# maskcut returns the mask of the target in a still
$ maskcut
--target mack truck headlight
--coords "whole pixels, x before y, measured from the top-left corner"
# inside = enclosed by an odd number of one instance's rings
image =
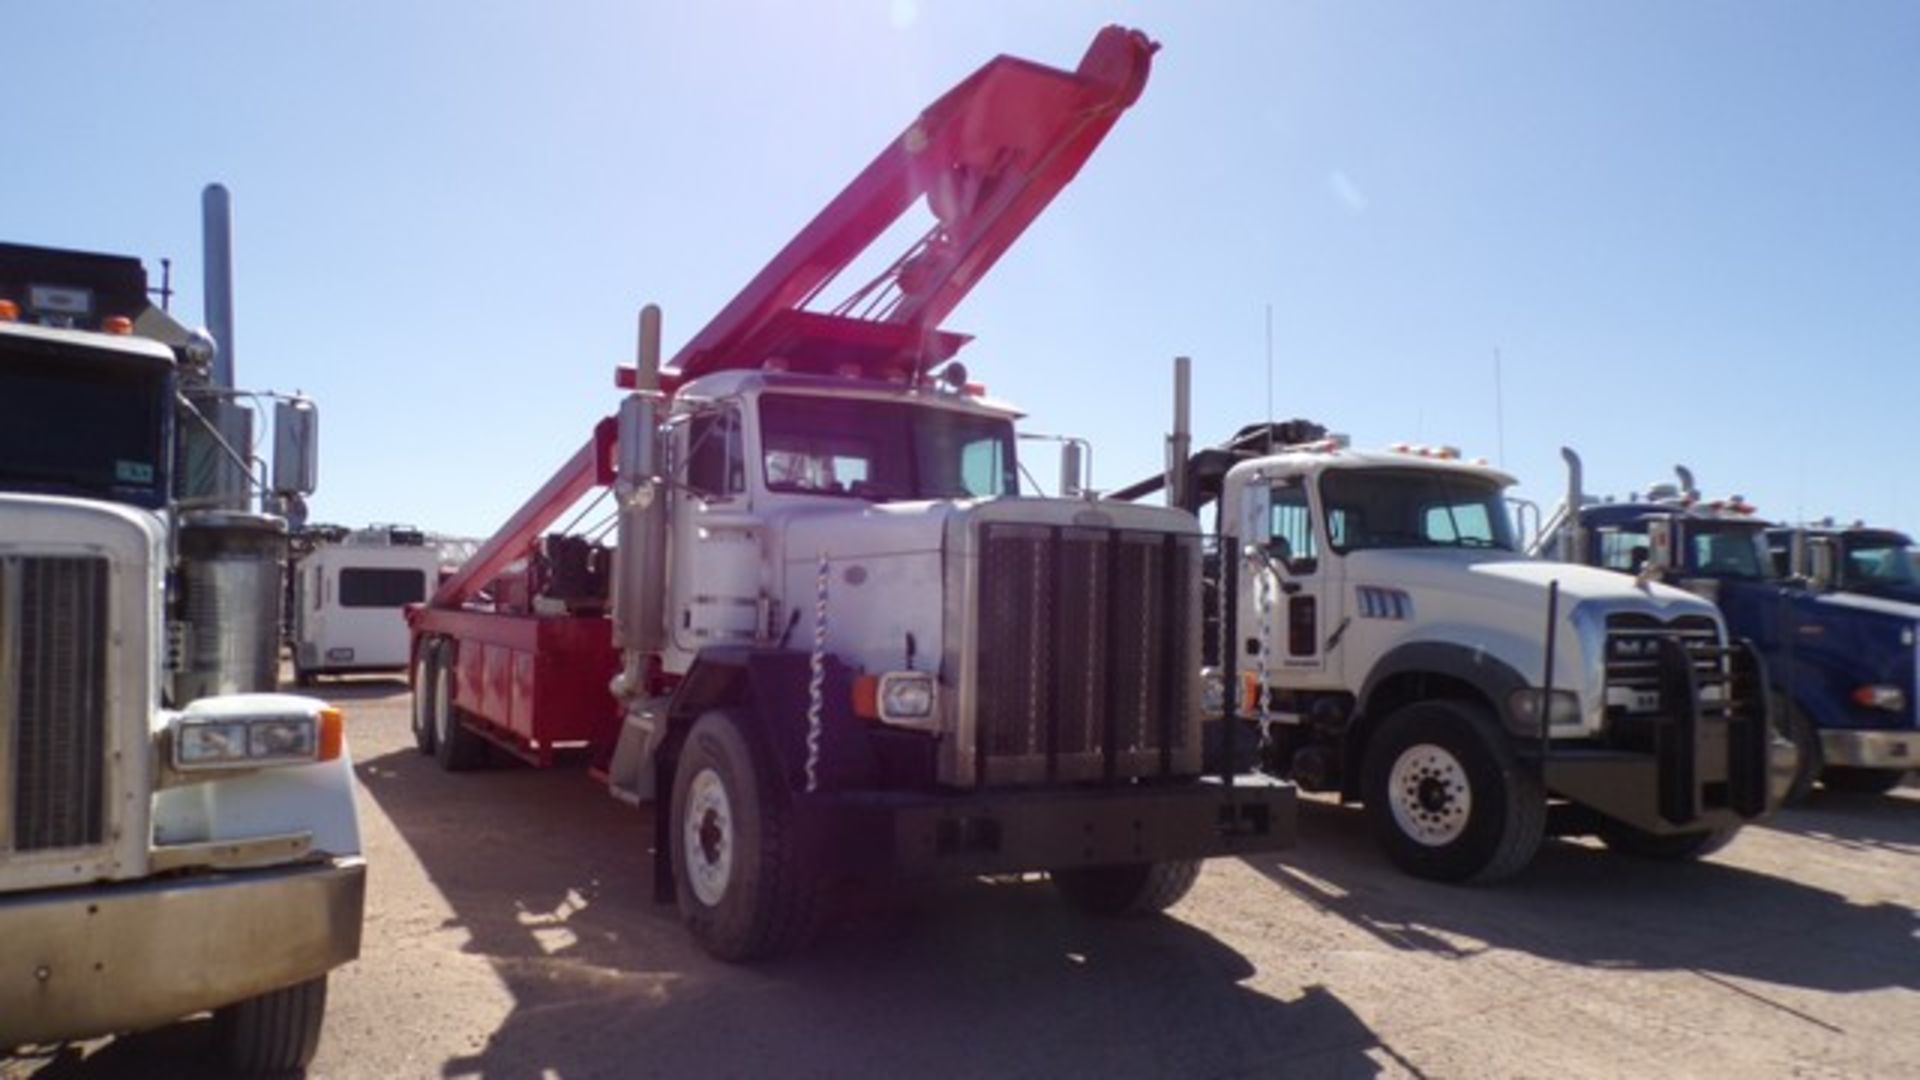
[[[1224,715],[1226,700],[1226,686],[1225,675],[1219,667],[1205,667],[1201,673],[1201,707],[1203,719],[1209,720],[1218,719]]]
[[[314,700],[286,695],[252,694],[202,700],[194,703],[169,722],[170,763],[175,770],[186,772],[312,763],[337,759],[343,746],[343,713],[339,709]]]
[[[1576,693],[1566,690],[1552,690],[1550,703],[1543,709],[1544,691],[1533,688],[1523,688],[1510,693],[1508,700],[1510,728],[1520,734],[1538,735],[1542,732],[1541,715],[1546,711],[1548,725],[1575,724],[1580,720],[1579,700]]]

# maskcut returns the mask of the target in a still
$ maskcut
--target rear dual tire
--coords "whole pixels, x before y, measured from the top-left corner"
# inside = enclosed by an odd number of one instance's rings
[[[1086,914],[1108,917],[1135,917],[1159,914],[1176,904],[1191,890],[1197,879],[1201,865],[1199,860],[1177,860],[1160,862],[1055,870],[1050,875],[1057,890],[1069,905]]]
[[[489,760],[488,743],[462,722],[459,709],[453,702],[453,647],[445,641],[436,641],[422,647],[422,659],[417,667],[414,719],[415,745],[421,752],[431,754],[445,771],[460,772],[479,768]]]

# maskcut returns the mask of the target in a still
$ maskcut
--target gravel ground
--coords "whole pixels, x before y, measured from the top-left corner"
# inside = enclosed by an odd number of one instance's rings
[[[347,705],[372,877],[362,959],[333,976],[328,1028],[312,1075],[333,1077],[846,1076],[1545,1076],[1911,1076],[1920,1046],[1920,789],[1877,798],[1818,795],[1695,865],[1629,861],[1583,843],[1553,842],[1521,878],[1494,888],[1441,887],[1403,878],[1383,865],[1357,812],[1303,799],[1299,847],[1279,857],[1215,861],[1171,917],[1137,922],[1092,922],[1067,912],[1044,881],[964,882],[916,892],[855,896],[807,954],[763,969],[730,968],[705,959],[685,938],[672,911],[649,902],[649,816],[613,801],[575,768],[443,774],[410,747],[404,684],[368,679],[322,689]],[[200,1075],[205,1020],[0,1065],[0,1073],[38,1078]]]

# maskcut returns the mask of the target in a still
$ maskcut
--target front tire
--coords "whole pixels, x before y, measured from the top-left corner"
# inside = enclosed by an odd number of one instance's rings
[[[760,961],[791,953],[805,945],[819,925],[825,906],[825,885],[820,875],[805,864],[788,800],[753,756],[739,718],[726,712],[709,712],[694,725],[678,757],[672,794],[671,845],[679,911],[691,935],[710,955],[727,962]]]
[[[1529,863],[1544,838],[1547,809],[1545,793],[1539,777],[1518,761],[1487,708],[1465,701],[1436,700],[1411,703],[1390,715],[1368,745],[1363,764],[1363,796],[1378,839],[1395,865],[1412,876],[1443,882],[1492,881],[1511,876]]]
[[[270,992],[215,1011],[214,1031],[219,1055],[231,1071],[242,1074],[285,1073],[304,1069],[316,1054],[323,1022],[327,995],[326,975]]]
[[[1176,860],[1159,862],[1056,870],[1050,874],[1056,888],[1069,905],[1084,913],[1100,916],[1144,916],[1162,913],[1183,898],[1195,884],[1201,865],[1199,860]]]
[[[1724,848],[1738,833],[1740,826],[1736,825],[1696,831],[1668,834],[1656,834],[1610,819],[1601,823],[1597,830],[1599,838],[1611,850],[1638,858],[1665,861],[1680,861],[1702,858]]]
[[[1907,770],[1835,766],[1826,768],[1821,775],[1821,783],[1831,791],[1856,794],[1880,795],[1890,792],[1904,780]]]
[[[1783,806],[1803,802],[1822,773],[1822,753],[1818,733],[1805,713],[1783,693],[1774,693],[1771,700],[1776,730],[1794,745],[1797,755],[1795,771],[1783,797]]]

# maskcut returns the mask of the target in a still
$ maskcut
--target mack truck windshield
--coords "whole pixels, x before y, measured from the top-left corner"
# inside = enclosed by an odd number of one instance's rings
[[[726,960],[759,960],[803,945],[841,882],[878,877],[1048,871],[1067,902],[1100,914],[1159,912],[1186,893],[1206,856],[1274,850],[1293,838],[1293,789],[1253,777],[1202,774],[1198,659],[1200,539],[1191,516],[1174,510],[1021,495],[1011,407],[989,400],[953,356],[969,339],[938,324],[1077,171],[1144,86],[1155,45],[1139,32],[1107,27],[1072,72],[999,57],[933,103],[666,364],[661,361],[658,311],[643,311],[638,362],[620,376],[629,393],[574,457],[413,616],[417,745],[452,770],[472,769],[496,748],[538,765],[580,746],[616,798],[653,805],[653,885],[707,951]],[[906,254],[838,304],[811,303],[842,269],[917,203],[932,222]],[[612,545],[546,529],[597,487],[612,495]]]
[[[278,622],[286,527],[282,510],[312,491],[312,403],[290,398],[276,402],[277,480],[267,481],[236,448],[251,448],[250,420],[214,343],[148,303],[144,269],[134,258],[0,244],[0,960],[0,1049],[141,1030],[209,1010],[225,1065],[241,1072],[278,1072],[305,1066],[318,1047],[329,970],[357,956],[365,877],[340,711],[316,699],[277,694]],[[208,189],[210,293],[224,288],[225,189]]]
[[[1730,647],[1714,608],[1687,592],[1521,555],[1505,497],[1511,476],[1446,447],[1402,446],[1363,452],[1309,421],[1253,425],[1219,446],[1189,451],[1187,364],[1177,362],[1169,471],[1114,493],[1131,500],[1165,491],[1170,504],[1211,515],[1217,553],[1210,565],[1205,656],[1224,723],[1251,725],[1268,772],[1363,806],[1386,853],[1405,872],[1437,880],[1495,880],[1525,868],[1546,835],[1592,834],[1631,854],[1662,858],[1691,858],[1715,849],[1769,807],[1770,740],[1758,659],[1750,649]]]
[[[1773,724],[1796,747],[1798,759],[1784,794],[1790,802],[1804,798],[1816,784],[1838,791],[1880,793],[1893,789],[1920,760],[1920,703],[1916,703],[1916,635],[1920,630],[1920,596],[1903,596],[1894,580],[1905,555],[1889,570],[1882,554],[1896,550],[1902,537],[1882,531],[1782,527],[1771,524],[1741,497],[1703,499],[1686,468],[1676,468],[1677,483],[1659,484],[1626,499],[1591,499],[1581,489],[1581,461],[1572,450],[1562,450],[1569,467],[1569,493],[1539,542],[1542,549],[1573,560],[1673,583],[1717,605],[1732,636],[1749,642],[1765,659]],[[1856,574],[1886,575],[1872,585],[1843,585],[1850,565]],[[1769,543],[1782,549],[1778,564]]]

